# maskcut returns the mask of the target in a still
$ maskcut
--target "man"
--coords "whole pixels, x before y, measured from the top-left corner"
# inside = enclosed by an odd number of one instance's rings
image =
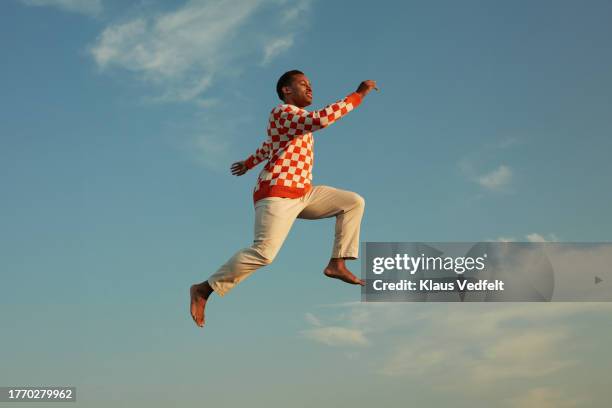
[[[259,175],[253,196],[255,207],[255,229],[253,245],[237,252],[206,281],[190,286],[190,312],[196,324],[202,328],[204,324],[204,310],[209,297],[214,291],[222,296],[257,269],[271,263],[277,254],[296,218],[313,219],[336,217],[335,238],[331,259],[324,271],[324,275],[349,283],[363,286],[364,282],[351,273],[345,265],[345,259],[356,259],[358,255],[360,224],[364,209],[364,199],[355,193],[324,186],[312,186],[313,140],[312,132],[322,129],[353,110],[372,89],[377,89],[375,81],[368,80],[361,83],[356,91],[343,99],[319,111],[309,112],[303,109],[312,103],[312,91],[310,81],[301,71],[295,70],[284,73],[279,79],[276,88],[279,98],[284,102],[272,110],[267,131],[268,137],[257,151],[244,161],[233,163],[231,169],[232,175],[241,176],[265,159],[266,163]]]

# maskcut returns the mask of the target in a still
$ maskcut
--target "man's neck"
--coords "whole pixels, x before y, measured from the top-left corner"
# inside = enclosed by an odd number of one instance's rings
[[[286,104],[297,106],[299,108],[303,108],[306,106],[300,106],[300,104],[296,103],[292,98],[288,98],[283,102]]]

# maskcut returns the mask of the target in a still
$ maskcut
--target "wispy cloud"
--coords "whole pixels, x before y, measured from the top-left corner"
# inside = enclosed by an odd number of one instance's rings
[[[291,7],[284,8],[281,17],[281,22],[284,24],[296,24],[309,10],[312,0],[282,0],[284,4],[290,3]]]
[[[554,234],[548,234],[548,237],[545,237],[535,232],[530,234],[526,235],[527,240],[530,242],[555,242],[559,240],[557,236]]]
[[[313,313],[306,313],[304,318],[314,327],[301,331],[301,335],[316,342],[325,344],[331,346],[363,346],[368,345],[368,341],[364,334],[364,332],[358,328],[350,328],[332,325],[324,325]]]
[[[556,305],[520,306],[502,305],[494,308],[487,306],[488,310],[481,308],[475,313],[459,309],[445,310],[442,314],[439,307],[434,307],[429,311],[425,311],[420,315],[421,323],[418,337],[411,337],[407,347],[398,344],[395,349],[397,353],[383,363],[379,373],[393,376],[414,375],[418,372],[431,374],[443,372],[449,379],[454,376],[460,376],[464,379],[462,387],[472,386],[477,387],[502,380],[520,380],[532,378],[540,378],[575,364],[574,360],[563,353],[563,346],[570,342],[570,336],[567,329],[549,321],[567,314],[580,313],[581,307],[571,308]],[[522,320],[524,325],[537,320],[541,326],[526,333],[522,330],[514,330],[507,324]],[[421,359],[425,355],[433,356],[433,358]]]
[[[112,23],[102,30],[95,41],[88,47],[88,51],[100,70],[109,74],[129,73],[136,82],[147,86],[142,99],[155,103],[185,102],[196,104],[201,113],[187,124],[178,125],[179,131],[169,136],[173,146],[185,151],[198,163],[215,170],[226,172],[231,162],[243,159],[245,157],[230,157],[232,141],[244,133],[244,125],[248,122],[249,113],[244,100],[233,84],[246,69],[272,63],[273,59],[292,48],[296,34],[305,28],[304,22],[310,1],[261,0],[190,0],[168,11],[155,12],[147,8],[140,8],[129,19]],[[240,117],[235,116],[237,105],[241,106]],[[262,140],[252,142],[253,151]],[[262,139],[266,127],[262,124]],[[217,86],[223,80],[223,87]]]
[[[273,39],[265,45],[264,50],[264,57],[261,65],[266,65],[272,61],[276,56],[290,48],[293,44],[293,37],[291,36]]]
[[[385,347],[368,347],[368,366],[376,367],[379,375],[403,378],[412,382],[422,381],[424,386],[433,386],[428,379],[435,378],[435,392],[447,392],[455,396],[461,395],[468,400],[497,401],[510,407],[551,406],[573,406],[571,401],[579,401],[581,396],[569,389],[560,392],[552,388],[537,388],[542,381],[567,380],[566,376],[582,368],[581,353],[588,353],[589,345],[579,340],[580,333],[576,332],[568,322],[587,316],[610,313],[612,305],[603,303],[486,304],[376,304],[355,302],[332,308],[326,307],[326,320],[334,322],[329,333],[312,328],[303,332],[310,339],[328,345],[341,345],[350,343],[334,342],[334,333],[343,333],[338,338],[358,338],[370,344],[379,344]],[[512,383],[530,391],[518,393],[503,386]],[[557,400],[566,400],[566,405],[553,405]]]
[[[305,319],[312,325],[317,327],[322,325],[319,319],[311,313],[306,313],[305,315]]]
[[[562,390],[551,387],[537,387],[526,392],[525,395],[521,395],[510,399],[506,401],[507,406],[511,408],[571,408],[581,406],[586,403],[586,399],[584,397],[576,398],[569,398]]]
[[[335,326],[329,326],[325,327],[320,327],[309,329],[302,331],[302,335],[317,342],[332,346],[363,346],[368,344],[368,342],[361,330],[357,329],[353,329]]]
[[[499,190],[509,184],[512,178],[512,171],[508,166],[504,165],[500,165],[498,168],[488,173],[482,175],[477,178],[478,182],[481,186],[486,188],[490,190]]]
[[[504,164],[499,164],[499,156],[511,148],[522,144],[521,140],[515,137],[508,137],[487,144],[471,152],[459,160],[458,165],[459,169],[468,180],[477,184],[486,190],[498,192],[508,192],[514,177],[514,171],[511,166]]]
[[[48,6],[55,7],[68,12],[73,12],[91,16],[98,16],[103,10],[102,0],[19,0],[24,4],[31,6]]]
[[[89,48],[90,53],[100,69],[120,68],[134,73],[139,78],[156,86],[162,93],[153,100],[165,102],[176,101],[197,101],[220,77],[240,73],[240,67],[256,66],[262,57],[266,64],[293,45],[293,38],[300,25],[290,28],[282,24],[297,11],[291,2],[280,2],[273,0],[217,0],[213,1],[191,0],[175,10],[155,15],[140,15],[129,20],[112,24],[105,28]],[[251,23],[255,17],[264,20],[257,24],[257,31],[253,31]],[[264,7],[267,14],[263,17],[260,12]]]
[[[545,236],[535,232],[524,235],[524,239],[528,242],[558,242],[559,238],[555,234],[551,233]],[[520,241],[512,237],[501,236],[496,239],[491,241],[504,242],[513,242]]]
[[[535,330],[531,332],[520,332],[498,339],[489,346],[484,348],[479,363],[471,368],[471,377],[474,383],[481,383],[494,382],[502,380],[540,378],[554,373],[564,368],[573,366],[577,363],[568,356],[561,357],[564,344],[570,339],[567,329],[561,328],[548,328],[544,330]]]

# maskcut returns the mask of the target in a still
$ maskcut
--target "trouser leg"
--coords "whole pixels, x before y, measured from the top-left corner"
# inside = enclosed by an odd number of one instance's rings
[[[340,258],[357,259],[359,251],[359,240],[360,226],[365,206],[365,201],[361,196],[353,192],[338,189],[326,186],[315,186],[306,197],[305,207],[298,216],[299,218],[310,219],[319,219],[335,216],[336,218],[334,243],[331,258]]]
[[[237,252],[208,279],[210,285],[216,293],[223,296],[235,286],[256,270],[271,263],[276,256],[302,207],[303,203],[298,199],[267,198],[257,201],[255,209],[254,240],[252,245]]]

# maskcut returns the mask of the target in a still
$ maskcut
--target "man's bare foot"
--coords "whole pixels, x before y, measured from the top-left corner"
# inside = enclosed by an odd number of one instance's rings
[[[327,266],[324,271],[324,274],[329,277],[341,280],[350,284],[365,286],[365,282],[361,279],[357,278],[353,273],[348,270],[344,263],[344,259],[338,258],[332,258]]]
[[[199,327],[203,327],[205,322],[205,308],[207,300],[213,290],[210,286],[207,281],[200,284],[195,284],[190,287],[190,312],[192,317],[194,321]]]

